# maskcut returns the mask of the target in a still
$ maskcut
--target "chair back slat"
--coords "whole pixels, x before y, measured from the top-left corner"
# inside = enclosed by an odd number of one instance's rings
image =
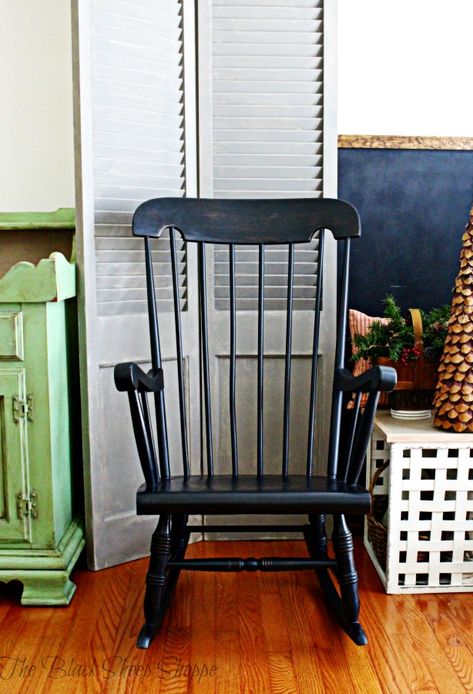
[[[347,431],[345,439],[345,449],[339,463],[338,472],[340,478],[342,478],[346,482],[348,478],[351,460],[352,460],[354,445],[358,437],[357,436],[360,422],[360,409],[362,394],[361,390],[356,393],[354,402],[347,427]]]
[[[335,356],[335,369],[343,368],[345,356],[345,343],[348,303],[348,289],[349,273],[350,251],[350,238],[346,238],[341,242],[343,245],[343,256],[340,288],[338,300],[337,323],[337,334]],[[330,437],[327,476],[335,480],[337,476],[338,456],[340,445],[340,434],[342,414],[343,394],[340,390],[335,390],[333,394],[330,431]]]
[[[365,455],[371,434],[374,419],[379,399],[379,392],[370,392],[362,417],[360,425],[355,440],[345,475],[345,481],[349,484],[356,484],[360,476],[365,459]]]
[[[320,327],[320,320],[323,282],[324,233],[323,228],[319,233],[318,273],[317,277],[316,300],[314,315],[313,342],[311,360],[311,374],[310,391],[309,414],[307,457],[306,471],[307,476],[311,476],[313,472],[314,449],[315,443],[315,422],[318,372],[318,358]]]
[[[157,463],[146,395],[144,394],[139,395],[136,390],[129,390],[128,395],[133,429],[138,446],[138,453],[146,484],[146,488],[151,491],[157,489],[160,479],[159,469]]]
[[[149,238],[145,238],[145,253],[146,275],[147,294],[152,366],[156,370],[162,368],[160,341],[156,295],[153,266],[152,251]],[[165,401],[164,392],[161,390],[155,394],[157,437],[160,469],[162,478],[166,479],[170,478],[170,466]]]
[[[238,477],[238,451],[237,430],[236,407],[236,297],[235,274],[235,247],[232,243],[229,247],[229,264],[230,286],[230,394],[230,421],[231,441],[232,463],[232,473],[233,477]]]
[[[169,239],[171,256],[173,296],[177,360],[179,403],[180,429],[184,476],[189,477],[190,471],[187,425],[184,376],[183,369],[183,354],[182,331],[181,306],[179,287],[178,268],[178,264],[176,248],[175,231],[171,226],[169,233]]]
[[[262,477],[264,473],[264,306],[265,248],[263,244],[259,244],[258,249],[258,341],[257,374],[257,473],[258,477]]]
[[[210,368],[209,367],[209,336],[208,323],[207,290],[206,251],[204,243],[198,243],[198,271],[199,293],[200,329],[201,361],[202,382],[204,398],[205,438],[207,461],[207,474],[212,477],[214,473],[213,445],[212,424],[211,397]]]
[[[287,289],[286,328],[285,353],[284,401],[283,438],[283,451],[282,474],[285,478],[288,475],[289,467],[289,447],[290,425],[291,378],[292,356],[293,309],[294,268],[294,244],[290,242],[288,256]]]

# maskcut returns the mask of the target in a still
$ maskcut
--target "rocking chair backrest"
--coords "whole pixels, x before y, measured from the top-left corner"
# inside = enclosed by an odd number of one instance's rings
[[[289,430],[293,317],[294,303],[294,251],[297,244],[310,242],[315,233],[319,231],[318,276],[314,313],[307,454],[307,475],[312,475],[313,467],[315,411],[317,388],[317,362],[320,316],[324,243],[324,229],[329,229],[337,241],[344,243],[343,266],[339,278],[337,336],[335,367],[343,367],[346,324],[350,238],[360,236],[359,218],[355,209],[347,203],[330,199],[248,200],[222,200],[175,198],[161,198],[148,201],[139,206],[133,218],[133,234],[144,238],[152,363],[153,369],[162,369],[156,292],[153,269],[151,239],[160,237],[164,230],[169,230],[177,359],[180,428],[184,477],[190,476],[190,468],[186,416],[181,315],[176,244],[176,232],[187,242],[197,243],[199,298],[199,317],[202,401],[204,410],[202,419],[205,432],[207,475],[214,476],[211,386],[209,363],[209,334],[207,301],[206,244],[228,244],[230,311],[230,382],[229,397],[232,473],[237,478],[239,470],[236,407],[236,310],[235,245],[252,245],[258,247],[257,372],[257,449],[256,472],[260,478],[264,473],[263,442],[264,324],[265,299],[264,295],[265,245],[288,244],[285,353],[282,477],[289,474]],[[170,465],[164,390],[155,394],[159,467],[155,473],[165,479],[170,477]],[[336,478],[342,406],[342,392],[333,392],[329,461],[327,475]]]

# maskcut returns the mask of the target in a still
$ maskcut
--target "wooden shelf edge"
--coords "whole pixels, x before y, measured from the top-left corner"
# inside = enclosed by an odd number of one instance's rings
[[[367,149],[399,149],[422,150],[473,150],[473,137],[423,136],[372,135],[338,135],[338,147],[342,149],[346,148]]]
[[[45,230],[49,229],[74,230],[76,225],[74,208],[58,208],[57,210],[49,212],[0,212],[0,231],[15,230]]]

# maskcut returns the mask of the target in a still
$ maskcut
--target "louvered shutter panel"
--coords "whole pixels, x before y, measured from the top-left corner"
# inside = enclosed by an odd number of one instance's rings
[[[152,197],[183,195],[185,186],[184,153],[184,126],[182,0],[141,0],[131,3],[124,0],[92,1],[92,81],[96,263],[97,302],[99,315],[116,315],[146,311],[143,243],[141,239],[130,238],[132,213],[141,202]],[[172,293],[168,240],[164,237],[156,243],[155,263],[156,281],[161,311],[172,308]],[[181,295],[184,304],[186,285],[186,247],[181,243],[179,248]]]
[[[293,4],[280,0],[212,0],[213,186],[214,197],[226,198],[260,198],[319,197],[323,191],[323,0],[300,0]],[[310,309],[314,306],[317,278],[317,242],[315,238],[311,244],[297,246],[295,258],[294,308],[299,310]],[[267,247],[266,258],[265,299],[268,309],[284,309],[286,294],[287,248]],[[237,249],[237,307],[241,310],[252,310],[257,306],[257,252],[243,247]],[[217,309],[227,309],[229,296],[228,251],[215,247],[215,301]]]

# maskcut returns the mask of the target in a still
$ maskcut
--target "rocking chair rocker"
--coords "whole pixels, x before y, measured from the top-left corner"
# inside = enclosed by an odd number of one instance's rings
[[[326,598],[339,624],[357,645],[368,643],[358,619],[359,599],[352,539],[344,514],[366,514],[371,506],[368,492],[358,484],[374,420],[379,393],[393,390],[397,379],[394,369],[376,366],[355,379],[344,367],[350,242],[361,235],[357,211],[345,202],[329,199],[247,200],[164,199],[149,200],[138,207],[133,220],[133,235],[144,238],[152,369],[146,373],[132,362],[115,366],[116,389],[128,392],[133,428],[145,483],[137,492],[137,514],[160,516],[153,536],[144,605],[145,622],[136,645],[146,649],[160,628],[181,570],[254,571],[315,570]],[[265,474],[263,422],[264,398],[265,245],[288,244],[285,358],[282,464],[281,475]],[[319,232],[318,277],[313,324],[310,394],[307,404],[308,434],[306,474],[289,474],[289,436],[294,297],[294,251],[297,244],[309,242]],[[257,321],[257,406],[255,475],[239,475],[236,406],[236,302],[235,245],[252,245],[258,249],[257,317],[248,312],[244,318]],[[214,473],[206,259],[206,244],[227,244],[229,253],[230,393],[230,428],[232,468],[226,476]],[[183,340],[176,245],[176,231],[187,244],[197,243],[200,350],[203,455],[201,475],[190,474],[183,362]],[[328,459],[325,476],[314,475],[316,405],[324,230],[329,229],[342,248],[342,268],[339,274],[337,331]],[[166,229],[169,235],[175,330],[176,337],[179,410],[183,470],[180,476],[171,475],[157,306],[151,244]],[[232,531],[300,531],[305,539],[310,557],[292,558],[244,558],[184,559],[190,533],[220,531],[226,528]],[[188,526],[189,514],[269,514],[308,514],[308,523],[303,525]],[[333,559],[328,555],[325,514],[333,514]],[[152,392],[155,401],[157,452],[147,399]],[[345,404],[355,393],[354,406],[347,418]],[[363,412],[360,407],[362,393],[369,393]]]

